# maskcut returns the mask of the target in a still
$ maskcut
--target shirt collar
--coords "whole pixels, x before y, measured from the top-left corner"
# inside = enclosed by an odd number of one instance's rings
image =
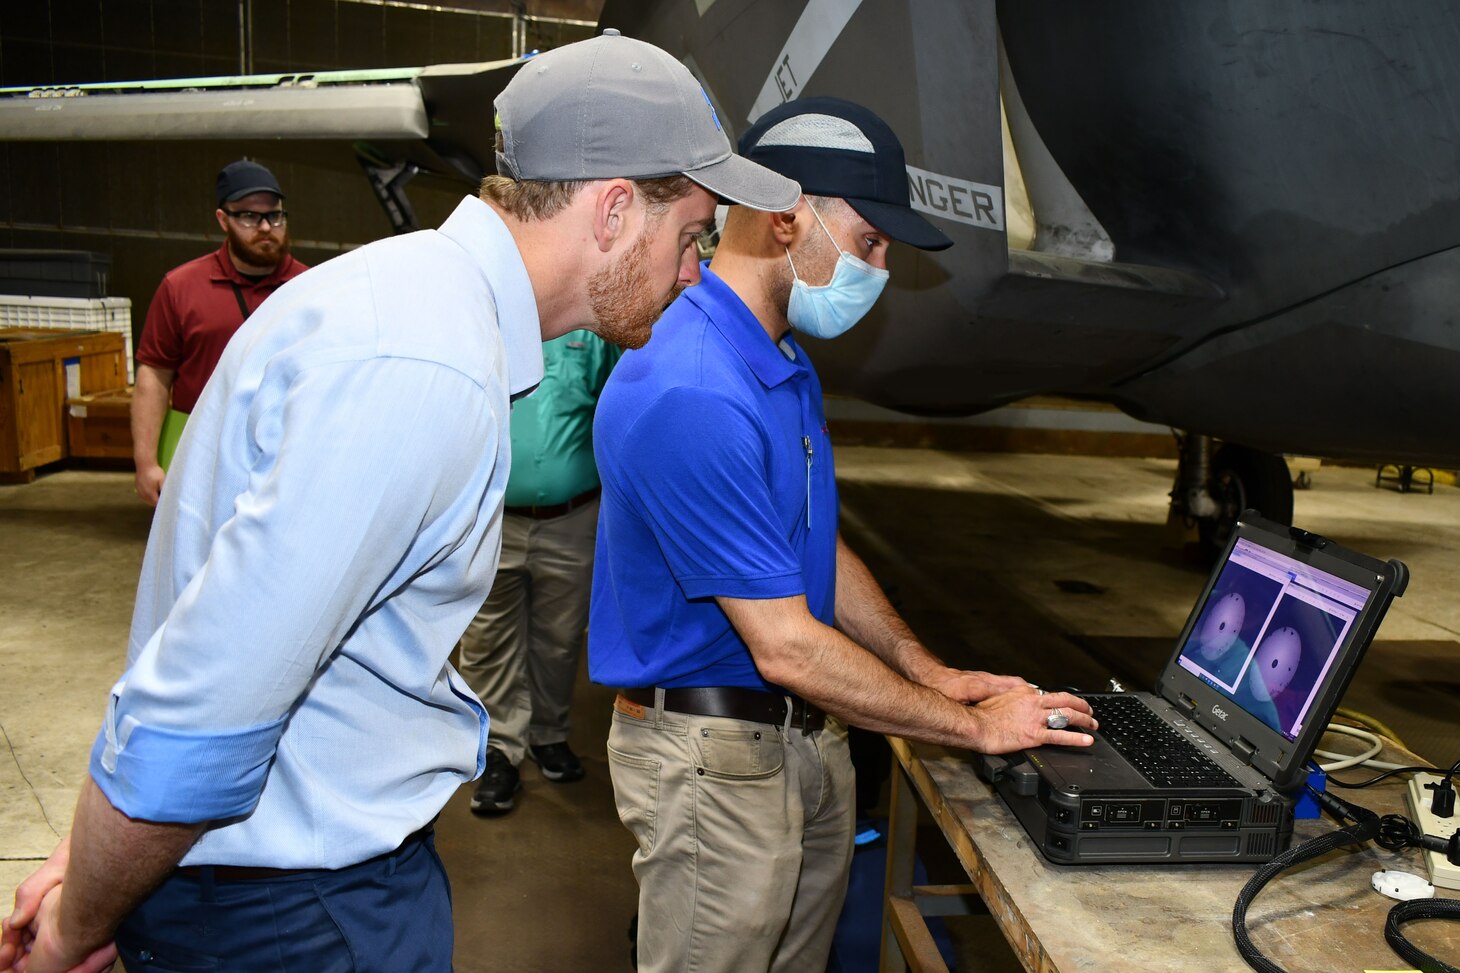
[[[467,196],[440,227],[440,232],[460,245],[479,266],[493,293],[499,327],[507,354],[509,392],[514,396],[527,392],[539,384],[544,374],[541,327],[533,288],[516,243],[506,225],[491,207],[476,197]]]
[[[226,240],[213,255],[216,265],[211,276],[213,281],[231,281],[243,286],[253,287],[274,286],[283,282],[283,278],[294,262],[293,256],[287,253],[268,275],[256,281],[242,274],[234,264],[227,251]]]
[[[685,290],[682,295],[702,310],[711,322],[735,349],[763,385],[769,389],[804,371],[804,353],[795,342],[790,332],[781,340],[795,351],[796,361],[790,360],[777,344],[771,340],[759,321],[731,288],[709,269],[709,263],[701,264],[701,283]]]

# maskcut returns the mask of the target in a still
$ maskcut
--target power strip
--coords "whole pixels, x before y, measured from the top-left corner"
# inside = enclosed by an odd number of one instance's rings
[[[1409,778],[1407,794],[1411,818],[1424,834],[1447,839],[1460,828],[1460,812],[1450,818],[1442,818],[1432,813],[1431,806],[1434,789],[1424,789],[1424,784],[1440,781],[1441,775],[1415,774]],[[1460,865],[1451,864],[1443,853],[1425,849],[1423,853],[1429,873],[1431,883],[1438,888],[1460,890]]]

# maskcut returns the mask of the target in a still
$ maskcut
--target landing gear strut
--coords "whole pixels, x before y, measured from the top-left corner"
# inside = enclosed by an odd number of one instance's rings
[[[420,227],[406,192],[407,183],[421,170],[413,163],[386,164],[357,149],[357,158],[392,228],[392,232],[397,235],[417,231]]]
[[[1213,559],[1222,552],[1242,511],[1249,508],[1256,509],[1268,519],[1284,524],[1291,524],[1293,512],[1293,483],[1284,457],[1233,443],[1224,443],[1213,451],[1211,437],[1189,433],[1180,437],[1180,460],[1175,487],[1172,492],[1172,512],[1189,522],[1195,521],[1204,551]]]

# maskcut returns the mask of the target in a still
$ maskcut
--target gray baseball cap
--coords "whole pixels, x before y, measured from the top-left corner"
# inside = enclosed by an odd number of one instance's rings
[[[682,174],[727,201],[775,213],[795,207],[801,190],[795,181],[736,155],[706,92],[683,64],[661,49],[608,28],[600,36],[535,55],[523,65],[495,101],[497,125],[502,134],[504,151],[496,153],[498,174],[521,180],[554,181],[620,178],[647,179]]]

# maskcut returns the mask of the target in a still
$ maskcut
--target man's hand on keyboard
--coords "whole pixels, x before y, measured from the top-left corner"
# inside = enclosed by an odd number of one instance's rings
[[[1086,701],[1076,696],[1062,692],[1040,694],[1031,687],[1025,686],[986,698],[974,708],[979,715],[984,728],[977,750],[984,753],[999,754],[1050,744],[1077,746],[1090,746],[1094,739],[1079,729],[1095,730],[1098,726]],[[1058,723],[1061,716],[1066,722],[1065,729],[1051,729],[1051,722]]]

